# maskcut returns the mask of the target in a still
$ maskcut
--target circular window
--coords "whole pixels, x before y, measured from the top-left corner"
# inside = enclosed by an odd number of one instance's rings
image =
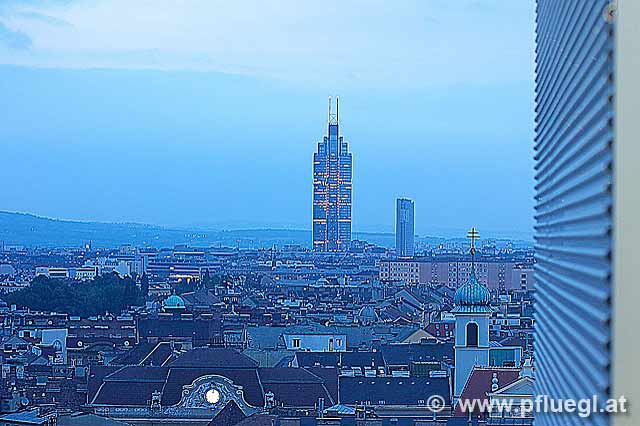
[[[205,398],[207,402],[208,403],[212,405],[218,403],[220,399],[220,392],[216,389],[209,389],[205,394]]]

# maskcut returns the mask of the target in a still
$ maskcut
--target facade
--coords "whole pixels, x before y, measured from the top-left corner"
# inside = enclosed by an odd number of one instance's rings
[[[313,222],[312,226],[313,240],[313,250],[320,252],[331,252],[344,251],[349,248],[351,240],[352,212],[352,155],[349,151],[348,142],[340,135],[339,126],[338,99],[336,99],[336,112],[332,115],[331,108],[331,98],[329,98],[329,115],[327,135],[318,144],[317,151],[313,157]]]
[[[380,280],[403,282],[409,285],[426,284],[431,283],[445,285],[455,288],[469,280],[471,273],[471,262],[465,258],[452,258],[439,260],[410,259],[384,260],[379,262],[379,276]],[[532,289],[535,283],[532,266],[520,264],[512,260],[495,260],[475,262],[474,272],[478,281],[488,286],[490,290],[508,290],[525,288]]]
[[[58,267],[52,267],[40,266],[36,267],[35,276],[45,276],[51,278],[58,278],[62,279],[70,277],[70,272],[68,268]]]
[[[85,266],[76,269],[75,278],[78,280],[91,280],[97,277],[98,273],[98,268],[94,266]]]
[[[381,261],[379,265],[379,279],[387,281],[396,281],[403,282],[409,285],[416,285],[420,283],[420,263],[416,261],[408,261],[398,260],[396,261]]]
[[[414,225],[414,203],[412,200],[405,198],[399,198],[396,202],[396,255],[401,258],[409,258],[414,256],[414,236],[415,232]]]
[[[535,350],[537,377],[535,385],[536,393],[551,398],[576,399],[597,397],[600,401],[624,395],[629,402],[638,397],[637,370],[638,341],[632,330],[638,319],[637,252],[639,231],[636,225],[640,207],[637,188],[640,152],[637,141],[639,127],[637,77],[639,73],[638,20],[640,16],[639,2],[599,0],[558,2],[554,0],[538,0],[536,11],[536,116],[535,143],[536,257]],[[638,425],[638,416],[630,409],[628,414],[611,415],[598,411],[585,420],[575,414],[536,413],[536,424],[541,426],[570,425]]]

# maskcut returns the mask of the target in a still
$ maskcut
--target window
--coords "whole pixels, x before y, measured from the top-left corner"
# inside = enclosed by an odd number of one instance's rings
[[[295,338],[293,339],[292,340],[292,344],[293,348],[300,348],[300,340],[299,338]]]
[[[469,323],[466,327],[466,346],[475,347],[479,346],[478,345],[478,327],[476,323]]]

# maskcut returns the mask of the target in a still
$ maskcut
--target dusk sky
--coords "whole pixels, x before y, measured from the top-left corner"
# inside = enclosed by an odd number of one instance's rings
[[[0,209],[66,219],[138,222],[174,226],[194,225],[224,228],[284,227],[310,229],[312,155],[326,128],[327,96],[339,95],[342,131],[354,156],[353,231],[393,231],[395,197],[412,197],[416,204],[416,233],[433,235],[444,229],[465,229],[473,225],[487,232],[530,233],[533,221],[533,93],[534,5],[528,1],[429,1],[368,1],[54,0],[0,0]]]

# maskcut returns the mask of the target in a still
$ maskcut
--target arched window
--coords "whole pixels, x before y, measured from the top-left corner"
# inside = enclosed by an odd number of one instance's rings
[[[475,323],[469,323],[466,327],[466,346],[475,347],[479,346],[478,345],[478,325]]]

